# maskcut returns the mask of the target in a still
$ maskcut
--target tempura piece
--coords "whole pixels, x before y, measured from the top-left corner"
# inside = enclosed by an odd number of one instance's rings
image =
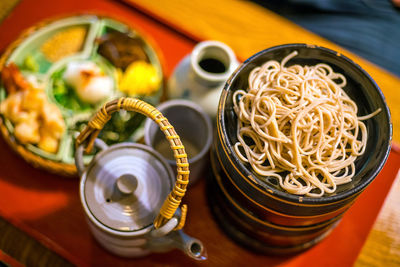
[[[44,130],[42,133],[46,135],[49,135],[57,139],[61,138],[61,137],[65,130],[65,124],[57,106],[53,104],[48,103],[48,104],[43,106],[42,112],[43,126]]]
[[[23,92],[23,95],[21,103],[21,108],[22,110],[33,111],[39,112],[42,108],[47,102],[46,96],[43,90],[41,89],[32,87],[31,89],[26,91],[27,92]]]
[[[24,144],[37,144],[43,150],[52,153],[56,153],[58,149],[58,144],[60,139],[65,131],[66,127],[61,113],[57,106],[48,102],[44,90],[36,87],[36,82],[30,83],[24,78],[16,66],[13,63],[3,68],[2,78],[6,78],[3,82],[8,88],[9,95],[0,105],[0,112],[14,124],[14,134],[18,141]]]
[[[39,124],[37,120],[29,120],[31,121],[27,121],[21,122],[17,124],[16,125],[14,129],[14,134],[15,136],[21,143],[26,144],[30,143],[32,144],[36,144],[38,143],[40,139],[39,130]]]
[[[52,153],[56,153],[58,149],[58,139],[48,133],[48,132],[42,130],[45,128],[42,128],[40,139],[39,144],[38,142],[38,147],[43,150]]]
[[[12,121],[14,122],[18,121],[19,118],[21,114],[21,108],[22,96],[23,96],[22,92],[16,92],[16,93],[9,95],[0,105],[0,112],[5,115],[4,116],[8,118]]]

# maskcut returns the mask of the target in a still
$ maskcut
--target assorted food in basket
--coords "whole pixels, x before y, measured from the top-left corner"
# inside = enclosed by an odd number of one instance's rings
[[[71,17],[43,23],[28,30],[8,48],[1,58],[2,76],[1,96],[2,132],[9,144],[28,161],[53,172],[66,175],[77,175],[73,159],[75,138],[97,109],[106,102],[117,97],[128,96],[142,99],[154,105],[158,104],[163,94],[163,74],[160,61],[154,48],[142,34],[123,23],[109,18],[88,15]],[[114,115],[111,122],[101,134],[101,138],[110,144],[127,140],[135,141],[143,137],[144,116],[125,112],[121,112]]]
[[[224,231],[236,241],[255,251],[264,253],[285,254],[301,251],[319,242],[337,225],[347,209],[382,169],[390,151],[392,130],[389,111],[382,93],[370,76],[350,59],[331,50],[313,45],[293,44],[277,46],[261,51],[239,65],[231,49],[215,40],[201,43],[179,63],[168,83],[169,96],[180,99],[165,103],[157,108],[163,93],[161,66],[155,51],[141,34],[122,23],[108,18],[93,16],[77,16],[46,23],[23,35],[2,57],[0,107],[3,135],[13,148],[30,162],[57,173],[72,174],[76,171],[73,158],[81,178],[80,195],[90,228],[96,238],[105,248],[118,255],[134,257],[178,247],[194,259],[206,259],[202,242],[187,236],[180,230],[185,223],[187,206],[179,207],[189,182],[189,172],[195,180],[206,175],[205,169],[212,168],[208,188],[212,212]],[[215,140],[211,147],[212,125],[210,118],[214,120]],[[145,131],[145,145],[137,144]],[[148,116],[145,129],[142,124]],[[131,241],[141,245],[130,246]],[[174,179],[171,166],[176,170]]]

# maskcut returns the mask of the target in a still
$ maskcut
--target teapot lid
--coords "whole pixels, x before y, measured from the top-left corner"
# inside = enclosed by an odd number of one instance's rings
[[[81,187],[83,205],[87,205],[89,211],[97,221],[105,226],[120,231],[135,231],[143,229],[151,225],[159,212],[162,205],[167,196],[172,189],[174,181],[174,177],[171,168],[165,161],[159,153],[147,146],[134,143],[121,143],[116,145],[111,146],[107,149],[97,154],[90,164],[82,177]]]

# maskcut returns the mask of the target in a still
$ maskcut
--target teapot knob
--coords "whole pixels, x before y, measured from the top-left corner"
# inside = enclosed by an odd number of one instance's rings
[[[119,191],[121,193],[125,195],[132,194],[136,189],[138,185],[138,180],[135,175],[129,174],[123,174],[125,175],[121,175],[116,181],[116,187]]]

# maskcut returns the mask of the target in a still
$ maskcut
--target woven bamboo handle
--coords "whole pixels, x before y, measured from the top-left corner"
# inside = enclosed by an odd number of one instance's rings
[[[138,99],[132,98],[126,98],[122,97],[122,98],[111,101],[103,105],[103,107],[98,111],[78,137],[77,136],[76,145],[78,146],[82,144],[87,140],[87,146],[85,150],[88,154],[92,150],[94,142],[100,132],[104,126],[111,118],[111,114],[122,109],[129,111],[138,112],[150,118],[157,123],[165,135],[170,144],[170,146],[173,151],[177,166],[177,179],[174,187],[164,202],[160,211],[154,222],[154,227],[158,228],[162,226],[171,219],[181,202],[181,200],[185,194],[189,179],[189,165],[186,152],[180,139],[173,127],[163,115],[161,112],[151,105]],[[181,208],[182,213],[179,223],[175,229],[176,230],[181,229],[185,223],[187,210],[187,206],[183,205]]]

